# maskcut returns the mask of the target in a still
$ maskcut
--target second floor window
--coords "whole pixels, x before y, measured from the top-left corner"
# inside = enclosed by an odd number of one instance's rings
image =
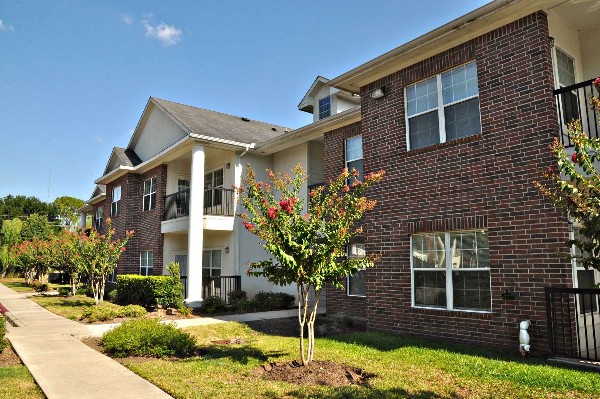
[[[111,211],[111,215],[113,216],[117,216],[120,212],[121,190],[121,186],[118,186],[113,189],[112,194]]]
[[[156,205],[156,179],[157,178],[153,177],[144,181],[143,209],[145,211],[154,209]]]
[[[323,119],[330,116],[331,114],[331,96],[326,96],[326,97],[319,99],[319,120]]]
[[[363,177],[363,157],[362,140],[362,136],[358,135],[350,138],[346,140],[345,147],[345,165],[350,172],[355,168],[358,172],[358,179],[362,181]],[[354,180],[352,177],[348,183],[352,184]]]
[[[205,174],[205,179],[204,183],[205,187],[204,200],[204,207],[207,208],[220,205],[222,204],[223,193],[224,169],[219,169]]]
[[[472,62],[406,87],[407,149],[411,150],[481,133],[481,123],[476,62]]]
[[[151,251],[143,251],[141,252],[140,253],[140,270],[139,274],[143,276],[149,276],[153,274],[153,252]]]
[[[96,230],[100,230],[102,226],[103,214],[103,208],[98,208],[96,209],[95,222],[95,226],[94,226]]]

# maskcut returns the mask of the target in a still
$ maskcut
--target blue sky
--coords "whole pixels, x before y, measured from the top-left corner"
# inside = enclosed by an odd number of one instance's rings
[[[332,78],[484,4],[486,0],[304,1],[232,1],[222,2],[176,1],[0,1],[0,197],[10,194],[33,195],[47,202],[65,194],[87,200],[93,189],[93,181],[102,174],[113,146],[126,146],[148,99],[152,96],[294,128],[310,123],[311,115],[296,110],[297,105],[317,74]]]

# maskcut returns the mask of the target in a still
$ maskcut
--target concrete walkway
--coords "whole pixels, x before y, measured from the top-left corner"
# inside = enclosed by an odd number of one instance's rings
[[[84,325],[53,314],[22,295],[0,284],[0,302],[9,312],[10,319],[16,323],[19,327],[8,326],[8,339],[43,391],[48,399],[105,399],[110,398],[149,399],[170,398],[172,397],[110,358],[88,347],[76,338],[90,335],[89,329]]]
[[[115,361],[83,344],[78,338],[92,336],[99,337],[121,323],[88,325],[69,320],[54,314],[27,298],[26,294],[16,292],[0,283],[0,303],[8,310],[7,317],[16,327],[9,325],[7,337],[15,350],[49,399],[85,399],[92,398],[105,399],[126,397],[130,399],[154,399],[171,397],[161,390]],[[235,321],[242,322],[284,318],[297,316],[297,309],[184,319],[170,321],[180,328]],[[318,312],[325,313],[324,305]]]

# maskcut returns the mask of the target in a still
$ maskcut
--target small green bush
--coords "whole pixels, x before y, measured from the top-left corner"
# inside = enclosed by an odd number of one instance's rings
[[[286,309],[293,305],[295,298],[294,296],[286,293],[280,292],[264,292],[262,291],[255,294],[253,301],[255,309],[261,311],[266,311],[282,309]]]
[[[93,291],[91,287],[87,285],[83,285],[79,287],[78,286],[76,293],[78,295],[84,295],[89,297],[93,297]]]
[[[128,305],[123,307],[119,310],[118,315],[120,317],[128,317],[135,318],[145,316],[147,313],[146,309],[141,306],[137,305]]]
[[[109,321],[119,316],[117,311],[111,307],[103,305],[97,306],[92,306],[86,309],[81,316],[81,320],[87,319],[89,323],[100,321]]]
[[[227,309],[225,301],[221,297],[217,296],[207,296],[202,303],[201,309],[203,312],[211,314],[225,311]]]
[[[234,301],[241,300],[245,300],[247,299],[247,295],[246,291],[240,290],[235,290],[228,293],[228,296],[230,303]]]
[[[179,312],[181,316],[187,317],[191,315],[192,313],[192,309],[187,307],[186,306],[182,304],[178,309]]]
[[[34,281],[31,285],[33,289],[37,292],[47,292],[49,287],[47,283],[43,283],[36,281]]]
[[[105,294],[105,299],[113,303],[118,303],[117,298],[117,291],[118,290],[114,289]]]
[[[8,342],[7,341],[4,337],[6,332],[6,321],[3,315],[0,315],[0,353],[2,353],[4,349],[8,346]]]
[[[59,286],[58,291],[59,296],[62,296],[67,297],[71,295],[71,288],[69,287],[60,287]]]
[[[114,357],[139,356],[157,357],[172,356],[190,356],[194,354],[196,350],[196,346],[194,338],[188,334],[178,329],[171,324],[165,324],[156,319],[146,318],[128,321],[108,332],[103,337],[101,343],[106,353]]]

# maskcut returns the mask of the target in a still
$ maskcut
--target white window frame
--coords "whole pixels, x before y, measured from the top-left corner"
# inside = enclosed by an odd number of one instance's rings
[[[345,167],[349,169],[348,170],[350,173],[349,163],[354,162],[359,160],[363,160],[363,169],[361,174],[364,176],[364,151],[363,146],[362,135],[357,135],[347,138],[344,142],[344,147]],[[360,139],[361,156],[356,158],[350,159],[349,160],[348,153],[348,143],[352,140],[357,140],[355,139]],[[354,180],[355,179],[351,178],[350,179],[349,183],[351,184]]]
[[[114,187],[112,191],[111,206],[111,216],[118,216],[120,213],[121,190],[121,185]]]
[[[444,234],[445,264],[445,268],[421,268],[415,269],[413,262],[413,234],[410,238],[410,257],[411,279],[411,306],[415,308],[426,309],[431,309],[443,311],[454,311],[476,313],[483,313],[487,314],[492,313],[493,307],[493,295],[490,296],[490,310],[462,309],[454,309],[453,299],[452,271],[457,269],[452,269],[452,260],[450,236],[451,233],[461,233],[479,231],[484,229],[467,229],[463,230],[428,232],[415,232],[414,235],[423,234]],[[415,270],[422,271],[446,271],[446,307],[441,307],[418,305],[415,302],[415,279],[414,274]],[[490,295],[492,293],[491,278],[491,267],[483,268],[464,268],[463,271],[488,271],[490,276]],[[488,243],[488,252],[489,250],[489,241]]]
[[[153,210],[156,206],[156,176],[151,177],[151,178],[144,180],[143,187],[143,202],[142,211],[148,211]],[[150,192],[146,193],[147,184],[149,184],[149,188]],[[148,201],[148,209],[146,209],[146,201]],[[154,201],[151,199],[154,194]],[[154,191],[151,190],[154,189]]]
[[[445,126],[445,116],[444,112],[445,108],[464,102],[477,98],[479,98],[479,86],[477,91],[477,95],[470,96],[444,105],[443,98],[442,75],[472,63],[476,65],[476,61],[473,60],[454,67],[437,74],[418,81],[405,86],[404,91],[405,128],[406,134],[407,151],[411,151],[430,146],[421,147],[411,150],[409,124],[410,119],[432,112],[436,110],[438,114],[438,126],[440,138],[439,144],[447,142]],[[419,84],[436,76],[437,90],[437,107],[412,115],[408,116],[408,101],[407,88]],[[482,130],[481,117],[481,102],[479,105],[479,111],[480,125]],[[477,69],[477,78],[479,84],[479,72]]]
[[[210,208],[218,206],[221,206],[222,202],[225,201],[225,193],[223,190],[225,186],[225,166],[223,165],[216,168],[204,172],[204,182],[205,186],[203,189],[203,195],[206,195],[206,191],[211,190],[211,201],[210,206],[208,206],[205,199],[204,208]],[[214,172],[221,170],[223,177],[223,183],[219,186],[214,186]],[[221,204],[215,204],[215,196],[217,192],[221,192]],[[210,188],[206,188],[207,174],[212,176],[211,180],[212,184]],[[191,186],[191,180],[190,182],[190,188]]]
[[[116,283],[117,268],[115,267],[113,270],[113,272],[107,276],[107,282],[114,283]]]
[[[366,274],[365,277],[365,294],[361,295],[353,294],[350,293],[350,281],[351,277],[354,277],[351,275],[347,275],[346,288],[346,292],[347,296],[352,297],[358,297],[362,298],[366,297]],[[351,247],[354,246],[362,246],[362,250],[363,252],[362,257],[366,256],[365,244],[363,243],[356,243],[352,244],[349,244],[348,247],[347,255],[349,258],[352,257],[359,257],[358,250],[356,255],[354,256],[351,255]],[[362,268],[357,272],[365,271],[366,273],[366,268]]]
[[[327,95],[317,100],[318,116],[318,120],[321,120],[331,116],[332,114],[332,100],[333,100],[331,95]],[[329,114],[322,117],[321,116],[321,101],[326,99],[328,98],[329,100]]]
[[[140,251],[140,261],[139,274],[143,276],[149,276],[153,274],[148,274],[149,270],[149,269],[153,269],[153,263],[154,259],[153,252],[154,251],[148,250],[144,251]],[[148,263],[150,253],[151,255],[152,260],[149,265]],[[142,269],[145,269],[145,274],[142,273]],[[142,262],[145,261],[145,264]]]
[[[100,207],[96,209],[94,224],[95,229],[98,230],[102,227],[103,215],[103,209],[104,208]]]
[[[218,269],[222,273],[219,275],[222,275],[223,269],[223,260],[224,248],[222,247],[214,247],[212,248],[203,248],[203,254],[207,251],[211,251],[211,264],[207,268],[203,263],[202,265],[202,269],[209,269],[210,271],[209,277],[210,276],[212,276],[212,270],[216,270],[217,268],[212,267],[212,251],[219,251],[220,253],[220,266]]]

